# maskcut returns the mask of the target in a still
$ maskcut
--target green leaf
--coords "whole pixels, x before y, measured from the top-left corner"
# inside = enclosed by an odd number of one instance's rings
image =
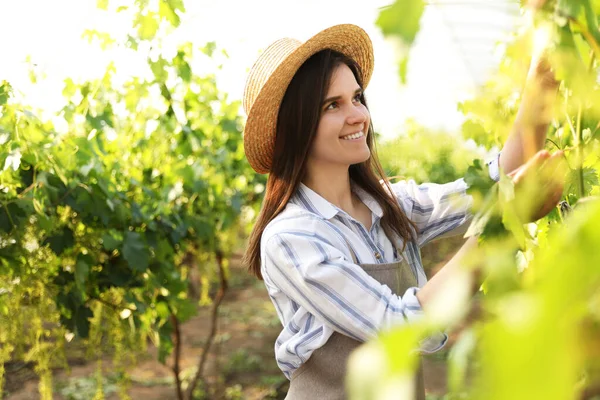
[[[514,208],[514,203],[509,203],[504,206],[502,214],[502,222],[506,229],[512,233],[520,248],[523,249],[526,247],[526,238],[525,229],[523,223],[519,218]]]
[[[479,159],[475,159],[469,167],[468,167],[464,177],[464,179],[467,184],[469,188],[468,191],[469,193],[478,192],[484,194],[488,192],[492,186],[493,186],[497,183],[490,178],[487,168],[488,167],[484,167],[484,162]]]
[[[407,70],[409,58],[406,54],[401,60],[399,63],[398,71],[399,71],[400,80],[402,84],[406,84],[407,82]]]
[[[155,307],[158,316],[161,321],[166,321],[168,320],[170,316],[170,312],[168,306],[168,304],[164,301],[160,301],[156,303],[156,309]]]
[[[558,0],[556,6],[557,11],[561,14],[565,16],[572,17],[577,17],[581,11],[583,3],[582,0]]]
[[[477,340],[473,328],[467,328],[450,350],[448,366],[448,382],[450,387],[453,392],[458,392],[463,391],[467,382],[466,381],[469,363],[475,349]]]
[[[166,60],[161,57],[160,56],[156,62],[149,60],[149,64],[152,71],[155,77],[157,82],[162,82],[166,81],[168,77],[168,73],[166,69],[167,64]]]
[[[108,251],[112,251],[120,247],[122,241],[123,240],[119,238],[112,235],[114,234],[109,233],[105,233],[102,237],[102,244],[104,248]]]
[[[32,185],[34,177],[34,167],[28,163],[24,163],[22,162],[20,167],[19,174],[21,179],[22,187],[18,189],[18,193],[20,193],[31,185]]]
[[[208,42],[201,50],[203,53],[210,57],[212,57],[213,54],[216,49],[216,43],[214,42]]]
[[[594,168],[586,167],[582,169],[580,177],[579,169],[574,169],[569,172],[565,185],[566,193],[574,193],[578,194],[581,193],[581,184],[582,182],[581,177],[582,175],[583,179],[583,188],[584,196],[587,196],[591,194],[592,190],[600,184],[598,174]]]
[[[142,272],[146,270],[148,266],[150,254],[149,250],[145,242],[140,233],[126,231],[122,250],[123,256],[128,263],[131,269],[138,272]]]
[[[86,254],[78,254],[77,261],[75,267],[75,281],[77,286],[81,291],[85,291],[85,285],[90,272],[90,268],[94,265],[94,259],[90,255]]]
[[[12,92],[12,88],[10,84],[6,81],[2,81],[0,85],[0,106],[5,105]]]
[[[101,285],[108,287],[126,287],[132,280],[132,273],[126,261],[121,257],[118,256],[111,259],[101,267],[103,268],[99,273],[97,278]]]
[[[126,46],[130,48],[135,51],[137,51],[139,42],[138,39],[133,36],[129,35],[127,35],[127,37]]]
[[[155,37],[159,27],[159,21],[158,23],[157,13],[149,12],[144,15],[139,15],[135,25],[138,30],[138,35],[140,39],[145,40],[150,40]]]
[[[165,1],[169,4],[170,8],[176,11],[185,12],[186,9],[185,8],[183,0],[167,0]]]
[[[186,298],[176,298],[173,308],[176,315],[180,323],[182,323],[188,320],[194,316],[198,313],[197,302],[191,300]]]
[[[484,128],[481,124],[472,120],[468,120],[463,123],[461,128],[462,132],[464,138],[469,139],[473,139],[478,143],[482,142],[482,138],[488,137],[488,134]]]
[[[185,82],[190,82],[192,73],[191,74],[191,69],[188,63],[184,61],[184,62],[177,66],[178,74],[182,79]]]
[[[73,232],[70,228],[65,227],[56,234],[47,238],[43,244],[48,244],[50,248],[55,254],[59,256],[63,253],[65,249],[71,248],[75,244]]]
[[[171,25],[175,27],[179,26],[180,22],[180,18],[179,16],[172,7],[170,3],[164,0],[160,0],[159,3],[159,14],[160,18],[167,20]]]
[[[158,331],[159,335],[159,347],[158,358],[161,363],[165,364],[167,358],[171,353],[173,349],[172,334],[172,324],[168,320],[165,324],[160,327]]]
[[[78,307],[77,306],[74,317],[75,333],[81,338],[86,338],[89,336],[90,320],[93,316],[91,309],[83,305]]]
[[[488,191],[481,207],[474,217],[464,237],[469,237],[482,234],[490,223],[490,221],[494,219],[493,217],[497,215],[498,211],[498,185],[495,185]],[[472,177],[468,178],[472,181]],[[478,166],[478,163],[474,164]]]
[[[398,36],[404,40],[408,44],[412,44],[420,27],[420,20],[423,13],[425,5],[423,0],[396,0],[394,4],[383,9],[380,13],[376,23],[381,29],[385,36],[393,35]]]
[[[501,201],[508,202],[512,201],[515,197],[515,189],[513,179],[504,174],[501,174],[499,184],[499,192]]]
[[[102,10],[107,10],[109,4],[109,0],[97,0],[96,3],[96,7]]]
[[[0,229],[6,233],[10,233],[14,229],[18,229],[22,228],[22,224],[27,221],[26,220],[28,212],[27,207],[27,203],[33,207],[31,203],[25,200],[21,200],[10,203],[5,206],[0,205]]]

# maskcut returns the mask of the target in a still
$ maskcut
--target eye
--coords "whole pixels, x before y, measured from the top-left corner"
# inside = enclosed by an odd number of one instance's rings
[[[363,94],[361,93],[357,93],[354,98],[353,100],[356,102],[358,102],[362,103],[363,98]]]
[[[338,107],[338,103],[334,101],[335,102],[330,103],[325,109],[326,110],[330,110],[334,109]]]

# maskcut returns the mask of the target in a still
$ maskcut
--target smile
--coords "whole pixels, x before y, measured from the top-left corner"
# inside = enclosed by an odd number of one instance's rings
[[[365,135],[362,130],[359,132],[347,135],[340,137],[340,139],[345,140],[354,140],[359,139],[365,136]]]

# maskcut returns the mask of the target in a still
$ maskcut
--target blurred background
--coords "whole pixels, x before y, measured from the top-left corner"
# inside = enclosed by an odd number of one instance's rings
[[[529,63],[531,19],[517,0],[360,1],[234,0],[23,0],[0,3],[0,168],[0,324],[0,396],[9,399],[284,399],[288,383],[274,361],[274,341],[282,328],[263,285],[239,266],[245,243],[260,206],[266,178],[255,174],[244,159],[242,135],[244,117],[241,102],[246,75],[261,50],[280,37],[304,39],[333,24],[354,23],[366,30],[374,43],[375,74],[366,92],[378,140],[379,156],[389,176],[439,184],[463,177],[474,159],[488,159],[499,150],[513,123]],[[448,349],[424,358],[427,399],[448,398],[448,353]],[[430,277],[463,242],[462,237],[434,243],[423,249],[424,264]],[[597,193],[598,173],[590,166],[586,178],[587,195]],[[451,346],[472,319],[466,319],[451,332]],[[391,25],[382,15],[394,13]],[[595,124],[584,119],[581,129]],[[529,261],[523,248],[521,264]]]

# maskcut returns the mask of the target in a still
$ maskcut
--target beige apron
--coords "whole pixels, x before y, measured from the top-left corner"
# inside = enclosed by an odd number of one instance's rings
[[[344,379],[346,374],[346,366],[350,353],[362,343],[337,332],[334,332],[325,345],[313,352],[310,358],[299,367],[292,375],[286,400],[346,400]],[[409,265],[403,260],[391,263],[375,264],[359,264],[353,251],[349,244],[354,262],[359,265],[372,277],[381,283],[386,285],[397,295],[403,294],[408,288],[417,286],[417,280]],[[425,393],[422,366],[420,364],[416,376],[416,400],[425,400]]]

